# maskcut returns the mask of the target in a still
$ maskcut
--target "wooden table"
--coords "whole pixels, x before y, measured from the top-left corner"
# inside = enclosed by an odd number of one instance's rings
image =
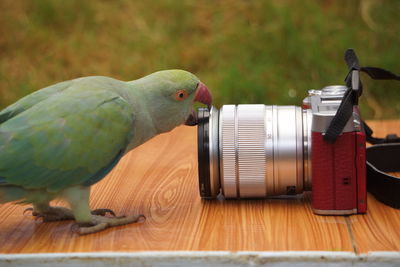
[[[158,136],[125,156],[114,170],[104,179],[93,187],[91,195],[91,208],[111,208],[118,214],[143,213],[147,218],[146,222],[113,228],[99,233],[86,236],[79,236],[71,231],[72,221],[42,223],[23,213],[26,207],[9,204],[0,205],[0,253],[4,254],[69,252],[97,252],[101,251],[124,252],[153,251],[311,251],[350,252],[357,255],[375,251],[400,251],[400,210],[393,209],[375,200],[372,196],[368,195],[368,213],[364,215],[342,216],[316,216],[311,211],[309,194],[297,199],[205,201],[201,200],[198,193],[196,127],[181,126],[169,133]],[[400,121],[369,122],[378,137],[390,132],[400,133]]]

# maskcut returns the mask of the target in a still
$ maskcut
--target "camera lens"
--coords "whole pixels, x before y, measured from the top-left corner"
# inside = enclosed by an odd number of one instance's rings
[[[224,105],[219,111],[214,107],[209,110],[204,108],[198,109],[198,146],[200,195],[204,198],[215,198],[220,192],[227,198],[256,198],[280,195],[298,194],[309,188],[310,156],[310,138],[311,112],[307,109],[303,110],[299,107],[291,106],[243,105]]]

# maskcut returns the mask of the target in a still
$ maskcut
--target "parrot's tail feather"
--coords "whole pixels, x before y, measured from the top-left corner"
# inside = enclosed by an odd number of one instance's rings
[[[29,193],[28,191],[20,187],[11,185],[3,185],[1,186],[0,187],[0,204],[6,203],[8,202],[12,202],[24,199]]]

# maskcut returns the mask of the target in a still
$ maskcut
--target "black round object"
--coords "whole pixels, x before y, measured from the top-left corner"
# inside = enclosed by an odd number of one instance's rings
[[[198,108],[198,114],[197,112],[198,122],[198,162],[199,188],[200,194],[202,198],[212,198],[211,192],[210,175],[210,166],[209,135],[209,120],[210,112],[208,108]]]

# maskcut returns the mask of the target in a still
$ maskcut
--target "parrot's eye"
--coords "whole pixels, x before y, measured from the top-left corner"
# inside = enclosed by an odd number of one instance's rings
[[[185,90],[178,90],[175,94],[175,99],[179,101],[186,99],[189,95],[187,91]]]

